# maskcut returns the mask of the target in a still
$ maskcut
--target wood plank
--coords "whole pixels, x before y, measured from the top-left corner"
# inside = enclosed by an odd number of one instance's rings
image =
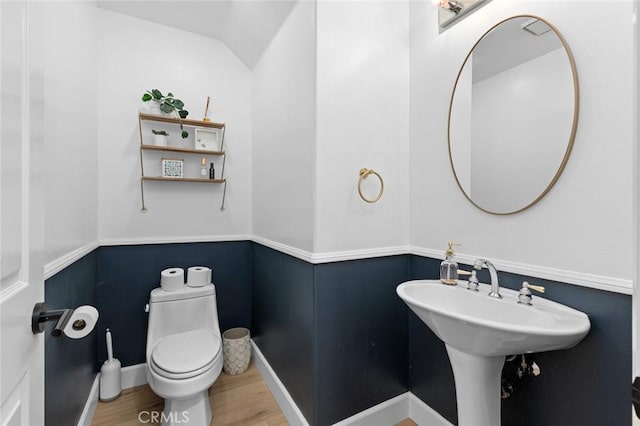
[[[159,115],[144,113],[140,112],[139,115],[140,120],[146,120],[158,122],[163,122],[167,123],[178,124],[182,123],[184,125],[196,127],[200,127],[213,128],[221,129],[225,127],[225,123],[207,122],[201,120],[187,119],[179,119],[174,117]]]
[[[408,418],[402,421],[403,422],[398,423],[395,425],[393,426],[418,426],[412,419]]]
[[[182,182],[186,182],[209,183],[215,183],[217,184],[224,183],[226,179],[213,179],[191,178],[172,178],[156,176],[143,176],[142,179],[149,181],[163,181]]]
[[[255,425],[273,426],[288,425],[287,421],[256,368],[252,363],[244,374],[232,376],[222,373],[209,391],[209,397],[212,404],[213,414],[212,426]],[[142,412],[142,421],[150,419],[146,412],[161,412],[164,405],[163,399],[154,394],[147,384],[123,391],[123,395],[114,401],[106,403],[99,402],[92,422],[92,426],[139,426],[141,423],[138,417]]]
[[[168,151],[177,152],[197,154],[204,155],[208,155],[221,156],[225,155],[225,151],[198,150],[187,148],[164,146],[142,144],[140,149],[147,150]]]

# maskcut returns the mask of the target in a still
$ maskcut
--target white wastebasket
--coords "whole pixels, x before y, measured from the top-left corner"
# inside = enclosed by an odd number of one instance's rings
[[[250,335],[250,331],[245,328],[238,327],[227,330],[222,334],[224,363],[223,366],[224,372],[230,375],[235,375],[243,373],[247,370],[251,358]]]

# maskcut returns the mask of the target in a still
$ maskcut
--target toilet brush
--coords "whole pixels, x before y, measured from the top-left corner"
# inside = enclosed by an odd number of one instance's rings
[[[108,359],[106,360],[101,368],[100,385],[100,400],[106,402],[111,401],[119,397],[121,393],[121,364],[119,360],[113,357],[113,346],[111,333],[108,328],[106,331],[106,342]]]

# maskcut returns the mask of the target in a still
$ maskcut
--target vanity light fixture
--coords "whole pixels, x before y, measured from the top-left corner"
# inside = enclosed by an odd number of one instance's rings
[[[486,5],[493,0],[434,0],[434,6],[437,5],[438,13],[438,24],[441,32],[451,27],[455,23],[479,9],[480,7]]]
[[[440,3],[440,7],[443,8],[448,9],[457,15],[458,14],[462,11],[464,5],[461,1],[453,0],[441,0]]]

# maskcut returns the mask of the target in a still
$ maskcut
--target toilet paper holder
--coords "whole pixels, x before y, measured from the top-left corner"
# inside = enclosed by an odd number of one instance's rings
[[[34,305],[31,324],[33,334],[43,333],[45,329],[45,322],[57,320],[57,322],[51,333],[51,336],[58,337],[62,334],[74,311],[74,309],[70,309],[48,310],[44,302],[39,302]],[[77,330],[81,330],[85,328],[87,324],[84,320],[78,320],[71,326]]]

